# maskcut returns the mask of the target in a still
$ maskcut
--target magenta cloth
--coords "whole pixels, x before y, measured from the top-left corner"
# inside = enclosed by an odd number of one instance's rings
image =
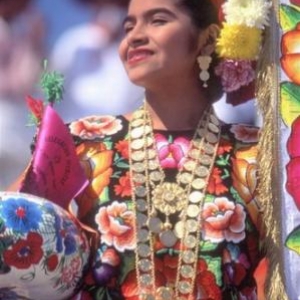
[[[71,200],[85,188],[88,182],[87,178],[77,156],[73,139],[67,127],[59,116],[51,106],[47,106],[44,111],[43,118],[38,131],[37,140],[31,163],[26,173],[20,188],[20,192],[32,194],[41,197],[45,198],[67,209]]]

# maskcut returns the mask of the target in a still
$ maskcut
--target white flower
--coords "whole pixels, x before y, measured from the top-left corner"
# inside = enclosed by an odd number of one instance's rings
[[[269,11],[271,6],[271,2],[266,0],[227,0],[223,5],[223,10],[225,17],[225,19],[228,24],[245,25],[251,27],[256,27],[260,29],[264,29],[264,27],[269,25]]]

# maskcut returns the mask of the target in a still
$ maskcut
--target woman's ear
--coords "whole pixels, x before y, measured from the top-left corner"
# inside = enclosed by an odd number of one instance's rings
[[[216,41],[219,35],[220,29],[218,25],[216,24],[212,24],[205,28],[199,35],[199,44],[198,42],[199,48],[199,55],[207,55],[209,56],[214,52],[216,44]]]

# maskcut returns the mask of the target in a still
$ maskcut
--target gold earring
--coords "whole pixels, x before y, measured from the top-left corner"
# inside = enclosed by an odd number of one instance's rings
[[[199,76],[200,79],[203,83],[203,87],[207,88],[207,81],[209,80],[210,76],[209,72],[208,71],[210,64],[212,60],[211,56],[205,55],[201,55],[199,56],[198,56],[197,60],[199,67],[200,71]]]

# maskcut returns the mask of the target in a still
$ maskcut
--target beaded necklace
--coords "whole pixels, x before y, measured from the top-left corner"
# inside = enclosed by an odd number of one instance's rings
[[[220,136],[220,124],[211,107],[205,111],[199,122],[182,166],[176,177],[176,182],[165,182],[165,174],[160,165],[150,116],[145,104],[134,112],[129,128],[130,150],[130,173],[133,204],[136,215],[135,233],[137,244],[135,252],[137,280],[141,300],[163,300],[172,299],[181,300],[192,299],[197,267],[197,260],[199,249],[201,225],[201,213],[206,189],[215,158]],[[172,248],[180,239],[180,248],[175,286],[166,286],[156,287],[153,239],[156,234],[165,248]],[[173,226],[170,221],[170,217],[179,213],[179,221]]]

